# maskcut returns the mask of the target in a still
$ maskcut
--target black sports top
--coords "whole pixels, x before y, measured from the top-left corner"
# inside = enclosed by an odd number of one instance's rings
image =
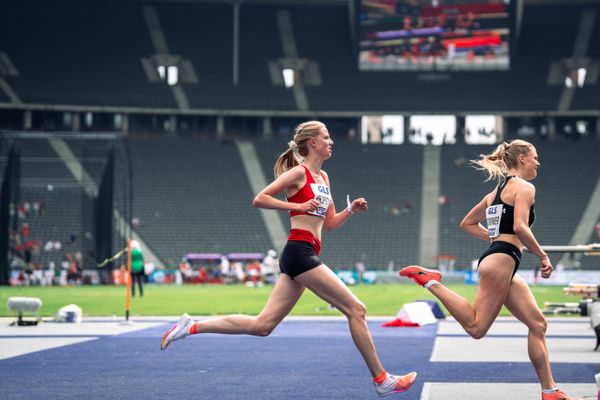
[[[494,238],[502,234],[514,234],[513,226],[514,224],[514,207],[505,203],[501,200],[501,195],[508,182],[513,176],[507,176],[503,183],[498,186],[496,195],[491,205],[486,210],[486,219],[489,237]],[[534,206],[532,203],[529,213],[529,219],[528,223],[531,228],[535,220],[535,213]]]

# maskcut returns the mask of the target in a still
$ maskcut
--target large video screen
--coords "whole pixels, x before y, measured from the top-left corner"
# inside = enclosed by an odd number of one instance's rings
[[[470,70],[507,70],[510,65],[509,49],[510,29],[510,0],[360,0],[359,13],[359,70],[439,71]]]

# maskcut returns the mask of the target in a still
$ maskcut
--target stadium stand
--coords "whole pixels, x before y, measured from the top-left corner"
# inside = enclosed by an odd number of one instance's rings
[[[174,107],[175,103],[166,85],[150,83],[144,74],[140,59],[153,53],[149,35],[145,27],[140,5],[120,3],[117,10],[97,4],[36,4],[32,6],[27,2],[4,2],[0,14],[0,49],[8,55],[19,72],[19,76],[5,78],[24,103],[69,104],[107,106]]]
[[[134,173],[134,217],[140,221],[134,228],[165,265],[173,265],[189,252],[225,253],[236,252],[264,252],[273,247],[260,213],[251,206],[253,195],[235,144],[214,140],[174,137],[134,137],[129,139]],[[364,145],[338,140],[334,146],[334,158],[323,166],[331,178],[333,195],[338,211],[345,207],[346,193],[352,197],[365,196],[369,202],[369,213],[356,215],[335,233],[324,232],[322,257],[332,268],[351,269],[361,260],[370,269],[396,268],[419,261],[423,147],[415,145]],[[535,141],[542,166],[534,183],[537,189],[536,222],[533,230],[542,244],[568,244],[595,187],[600,169],[598,158],[599,144],[596,140],[572,141],[564,139],[551,142]],[[50,260],[59,265],[62,253],[45,252],[42,247],[49,241],[61,241],[64,247],[72,232],[84,241],[91,226],[82,226],[80,220],[90,220],[91,206],[82,205],[86,196],[79,183],[45,140],[28,140],[20,139],[22,157],[22,202],[43,202],[45,213],[28,218],[31,238],[40,244],[35,261],[45,266]],[[463,144],[442,146],[440,195],[448,201],[440,203],[439,254],[457,256],[455,269],[468,267],[487,245],[458,230],[460,220],[480,198],[495,187],[493,183],[483,183],[483,175],[469,166],[467,161],[492,150],[493,146]],[[96,141],[82,145],[80,141],[65,141],[97,186],[101,179],[108,142]],[[271,181],[274,161],[285,148],[285,139],[252,141],[266,180]],[[582,268],[594,268],[595,257],[583,257],[581,263]],[[535,263],[534,256],[526,256],[523,266],[530,269]],[[279,212],[283,225],[289,227],[287,213]]]
[[[345,9],[337,7],[321,7],[319,12],[315,13],[308,7],[292,7],[291,9],[295,27],[302,27],[302,21],[310,20],[314,22],[309,30],[299,28],[295,30],[300,56],[318,60],[322,77],[323,85],[319,87],[306,87],[311,106],[316,110],[398,111],[438,111],[443,110],[457,112],[468,110],[491,111],[507,111],[521,109],[554,109],[558,102],[563,86],[549,86],[546,82],[549,63],[572,56],[579,20],[583,7],[526,7],[523,29],[516,54],[513,58],[510,71],[493,73],[493,80],[490,72],[466,72],[450,73],[450,79],[427,81],[418,77],[426,74],[410,73],[396,74],[358,71],[349,38],[347,13]],[[565,23],[559,28],[539,36],[539,27],[551,24],[558,12]],[[461,102],[456,102],[456,96],[460,92]],[[599,93],[596,88],[588,91]]]
[[[187,252],[263,252],[273,247],[259,212],[251,207],[253,194],[234,141],[252,140],[267,180],[271,180],[274,158],[282,152],[294,126],[304,119],[321,119],[327,123],[335,141],[333,160],[324,166],[332,179],[334,199],[339,210],[344,206],[346,193],[369,199],[370,213],[356,216],[336,234],[324,233],[323,259],[333,267],[351,268],[360,260],[369,268],[387,269],[392,261],[395,268],[419,260],[423,147],[407,144],[395,146],[346,142],[348,130],[357,126],[361,115],[376,112],[403,113],[508,114],[506,139],[517,137],[517,120],[523,115],[539,124],[556,124],[556,137],[546,142],[535,139],[542,165],[536,184],[538,195],[536,233],[543,244],[566,244],[570,240],[598,178],[600,151],[598,137],[600,85],[596,82],[574,90],[567,115],[553,116],[565,91],[562,82],[549,83],[550,67],[573,56],[583,13],[591,10],[600,16],[600,6],[584,2],[544,5],[525,2],[520,34],[514,48],[509,72],[359,72],[348,9],[344,2],[242,2],[239,10],[239,84],[233,84],[233,10],[231,2],[174,0],[148,3],[116,1],[109,7],[100,3],[63,3],[3,2],[0,6],[0,49],[20,72],[17,76],[0,74],[21,101],[15,103],[5,89],[0,90],[0,129],[60,130],[67,113],[82,120],[65,128],[86,133],[105,129],[129,134],[134,174],[136,230],[164,264],[174,265]],[[31,231],[46,231],[40,242],[68,237],[76,227],[69,221],[88,217],[79,205],[76,212],[71,205],[82,202],[83,190],[47,142],[23,140],[23,200],[45,202],[46,215],[31,221]],[[493,146],[459,144],[442,146],[440,192],[447,202],[440,205],[439,253],[458,257],[456,267],[466,267],[486,246],[458,230],[458,223],[472,205],[494,186],[482,183],[483,178],[466,163]],[[309,110],[299,113],[294,91],[274,82],[270,66],[287,56],[277,17],[288,11],[298,57],[316,64],[319,84],[304,85]],[[141,61],[158,53],[143,12],[154,9],[170,54],[189,61],[199,81],[181,83],[175,88],[149,79]],[[106,142],[67,142],[96,185],[100,184],[107,148]],[[577,141],[563,138],[563,118],[588,120],[590,130]],[[594,22],[585,54],[592,64],[600,61],[600,23]],[[178,88],[189,102],[189,111],[174,94]],[[114,110],[129,122],[116,127]],[[581,266],[586,267],[597,259],[584,256]],[[290,226],[286,213],[278,213],[284,226]],[[95,122],[85,123],[90,107]],[[536,260],[527,258],[525,268]]]
[[[217,253],[265,251],[271,247],[265,227],[258,210],[252,208],[252,192],[242,166],[238,151],[234,145],[215,141],[201,141],[193,139],[163,138],[148,139],[131,139],[130,145],[134,172],[134,214],[140,221],[138,232],[161,257],[163,262],[178,262],[186,253]]]
[[[575,142],[566,141],[536,143],[541,164],[538,178],[533,182],[536,186],[536,199],[538,203],[536,210],[540,223],[535,223],[535,231],[539,241],[544,244],[569,243],[574,232],[582,217],[599,177],[600,169],[600,161],[598,157],[600,150],[597,142]],[[590,259],[586,261],[597,263],[594,265],[587,264],[586,267],[597,267],[598,260]]]
[[[232,70],[232,56],[230,51],[232,44],[231,34],[232,30],[232,7],[228,4],[197,4],[183,3],[165,4],[157,3],[156,10],[162,27],[165,32],[169,51],[173,54],[184,56],[192,61],[197,71],[200,86],[209,85],[223,85],[231,82]]]
[[[483,196],[494,188],[494,183],[482,184],[484,175],[469,167],[469,160],[476,159],[478,155],[490,151],[491,147],[480,145],[475,146],[463,145],[443,146],[441,166],[441,180],[440,195],[446,196],[448,200],[447,204],[440,207],[440,254],[456,256],[456,267],[470,267],[471,260],[478,258],[486,244],[460,231],[459,226],[462,219],[466,214]]]
[[[600,97],[597,83],[594,85],[587,85],[582,88],[577,89],[577,94],[573,100],[572,109],[577,110],[593,110],[598,108],[598,102]],[[591,64],[588,68],[588,75],[598,75],[600,68],[600,46],[597,45],[600,43],[600,23],[596,22],[593,27],[590,37],[590,44],[587,49],[586,56],[589,57],[589,61]],[[590,8],[595,11],[596,17],[600,12],[600,7]]]
[[[562,84],[547,84],[551,64],[572,57],[582,13],[586,10],[599,10],[598,6],[588,4],[568,5],[525,5],[521,32],[512,57],[510,71],[501,72],[393,73],[359,72],[351,38],[348,11],[344,4],[283,5],[246,3],[240,7],[239,84],[233,84],[232,25],[232,6],[219,3],[159,2],[154,6],[170,53],[190,60],[199,82],[181,84],[192,108],[208,110],[297,110],[292,91],[273,84],[269,72],[269,64],[285,56],[276,16],[279,10],[289,10],[298,56],[318,64],[321,86],[305,86],[310,109],[320,111],[386,112],[539,111],[556,110],[563,88]],[[99,4],[46,4],[29,7],[27,2],[6,2],[0,14],[0,50],[7,54],[20,74],[5,78],[23,102],[34,103],[176,108],[175,97],[167,85],[148,81],[141,60],[156,53],[143,16],[143,4],[122,2],[106,7]],[[600,88],[595,84],[579,90],[574,97],[572,108],[578,110],[595,110]],[[594,25],[586,55],[597,63],[598,24]],[[556,15],[560,15],[561,23],[555,25]]]
[[[258,5],[242,6],[240,15],[239,80],[238,86],[233,84],[232,28],[233,29],[231,4],[182,4],[157,5],[157,12],[168,43],[170,52],[188,58],[194,65],[198,80],[197,84],[184,84],[184,88],[193,107],[207,109],[222,109],[287,110],[295,108],[291,92],[282,86],[272,86],[269,74],[269,62],[277,60],[283,56],[279,40],[274,7],[265,7]],[[210,20],[212,24],[198,23],[204,20]]]
[[[91,205],[86,210],[82,205],[82,196],[85,196],[80,186],[57,156],[46,140],[32,139],[22,139],[16,142],[20,148],[21,158],[21,185],[20,202],[16,210],[19,214],[19,224],[20,242],[14,243],[17,251],[23,256],[28,250],[36,270],[47,269],[50,262],[54,262],[58,270],[65,252],[74,252],[82,250],[79,245],[71,247],[68,243],[68,239],[71,234],[77,235],[79,239],[83,240],[84,232],[81,221],[85,220],[83,212],[92,212]],[[51,242],[51,247],[46,248],[47,242]],[[58,249],[53,245],[60,242]],[[87,229],[92,229],[90,224]]]
[[[240,80],[235,95],[237,99],[236,106],[242,109],[258,109],[287,110],[296,109],[292,91],[287,89],[283,85],[275,86],[271,83],[271,78],[269,72],[269,63],[277,61],[284,56],[275,13],[276,9],[273,7],[257,5],[245,5],[241,7],[240,28]]]
[[[324,238],[328,243],[323,252],[324,256],[330,258],[339,265],[353,267],[355,262],[363,261],[368,268],[387,269],[391,261],[396,265],[418,261],[421,184],[422,148],[413,149],[410,145],[398,147],[380,145],[362,146],[354,144],[337,143],[335,147],[335,158],[326,168],[332,179],[332,189],[339,209],[344,208],[346,192],[355,197],[362,196],[369,200],[369,212],[363,215],[358,215],[338,232]]]

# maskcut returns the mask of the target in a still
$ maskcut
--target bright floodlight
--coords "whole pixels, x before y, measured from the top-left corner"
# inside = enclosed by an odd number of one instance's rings
[[[585,79],[587,72],[586,68],[578,68],[577,73],[577,86],[581,88],[582,87],[584,86]]]
[[[176,66],[169,66],[167,70],[167,81],[168,85],[173,86],[177,84],[178,82],[178,67]]]
[[[573,84],[572,78],[570,76],[566,76],[565,79],[565,86],[568,88],[572,88]]]
[[[164,80],[165,79],[166,71],[165,66],[159,65],[157,68],[160,78]]]
[[[294,70],[289,68],[285,68],[282,72],[284,81],[284,84],[286,88],[290,88],[294,86],[295,82],[295,75]]]

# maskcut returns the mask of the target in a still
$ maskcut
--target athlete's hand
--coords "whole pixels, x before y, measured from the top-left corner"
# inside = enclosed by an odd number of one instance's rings
[[[540,258],[540,269],[541,277],[544,278],[549,278],[551,275],[553,271],[553,267],[547,255],[546,255]]]
[[[301,212],[314,212],[317,208],[319,206],[319,202],[314,199],[311,199],[304,203],[302,203],[298,204],[298,207],[296,211]]]
[[[365,199],[361,197],[356,199],[352,201],[351,206],[353,212],[363,212],[368,210],[368,203]]]

